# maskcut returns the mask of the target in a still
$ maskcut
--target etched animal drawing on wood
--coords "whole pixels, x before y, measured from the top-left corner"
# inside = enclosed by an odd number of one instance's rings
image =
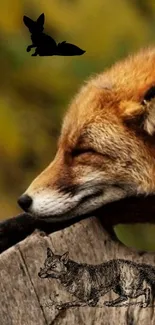
[[[135,305],[145,308],[153,304],[155,293],[155,267],[149,265],[122,259],[115,259],[96,265],[78,263],[70,259],[69,258],[68,251],[62,255],[55,255],[50,248],[47,248],[47,256],[44,263],[44,267],[40,268],[40,272],[38,274],[40,278],[56,278],[68,292],[77,298],[74,302],[67,302],[59,304],[53,303],[57,309],[66,309],[72,307],[81,307],[86,306],[95,307],[99,301],[100,297],[111,291],[115,292],[118,296],[118,298],[104,302],[104,306],[117,307]],[[131,300],[142,296],[142,302],[133,301]]]

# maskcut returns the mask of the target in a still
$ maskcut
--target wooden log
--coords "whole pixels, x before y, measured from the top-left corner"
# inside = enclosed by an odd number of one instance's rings
[[[92,325],[111,325],[115,324],[126,325],[155,325],[154,303],[154,299],[149,300],[149,294],[154,295],[155,291],[155,254],[151,253],[145,253],[141,254],[131,249],[124,246],[120,243],[112,240],[109,235],[103,228],[99,219],[92,217],[81,221],[62,230],[57,231],[47,236],[45,233],[38,231],[27,237],[26,239],[5,251],[1,254],[0,263],[0,301],[1,305],[0,312],[0,324],[5,325],[59,325],[87,324]],[[126,296],[130,296],[116,304],[110,301]],[[44,264],[46,257],[49,263]],[[96,297],[100,296],[96,305]],[[109,300],[111,305],[105,304]],[[48,274],[52,277],[43,277]],[[69,251],[69,258],[66,252]],[[81,305],[77,306],[80,301]]]

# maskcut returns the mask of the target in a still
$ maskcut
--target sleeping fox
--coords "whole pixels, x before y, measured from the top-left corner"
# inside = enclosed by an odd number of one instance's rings
[[[132,196],[155,194],[155,47],[141,51],[116,64],[108,70],[89,79],[81,88],[70,104],[63,122],[56,155],[54,159],[50,164],[30,185],[23,195],[19,198],[18,202],[22,209],[41,219],[53,221],[65,220],[90,213],[108,203]]]

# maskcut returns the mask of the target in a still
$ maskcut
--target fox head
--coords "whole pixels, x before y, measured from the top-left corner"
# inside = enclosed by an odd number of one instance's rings
[[[62,275],[64,275],[67,273],[67,269],[66,265],[69,259],[69,253],[67,252],[60,256],[61,255],[55,255],[49,247],[47,249],[47,258],[45,259],[44,266],[43,268],[40,268],[40,272],[38,274],[39,277],[44,278],[50,277],[53,278],[58,278]]]
[[[92,212],[110,202],[119,200],[128,196],[147,195],[155,192],[155,69],[155,49],[148,49],[117,63],[110,69],[90,79],[80,90],[71,103],[64,119],[58,144],[56,156],[50,164],[31,184],[19,200],[20,206],[26,211],[40,218],[50,219],[50,221],[57,221],[72,218]]]
[[[28,28],[30,32],[30,33],[35,34],[42,33],[44,29],[43,24],[44,26],[44,19],[45,21],[44,13],[42,13],[38,18],[36,21],[34,21],[28,17],[27,16],[23,16],[23,21],[24,23]]]

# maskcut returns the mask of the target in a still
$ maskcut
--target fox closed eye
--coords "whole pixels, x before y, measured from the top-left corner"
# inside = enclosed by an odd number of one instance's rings
[[[104,157],[106,159],[114,160],[116,159],[116,155],[106,153],[102,153],[98,152],[91,148],[77,148],[79,149],[74,149],[71,154],[72,154],[72,156],[73,158],[80,157],[85,154],[89,154],[92,155],[94,154],[99,157]]]
[[[83,154],[87,154],[85,153],[90,154],[88,153],[92,154],[96,153],[94,149],[88,148],[76,148],[78,149],[74,149],[71,154],[72,154],[72,157],[76,157],[82,155]]]

